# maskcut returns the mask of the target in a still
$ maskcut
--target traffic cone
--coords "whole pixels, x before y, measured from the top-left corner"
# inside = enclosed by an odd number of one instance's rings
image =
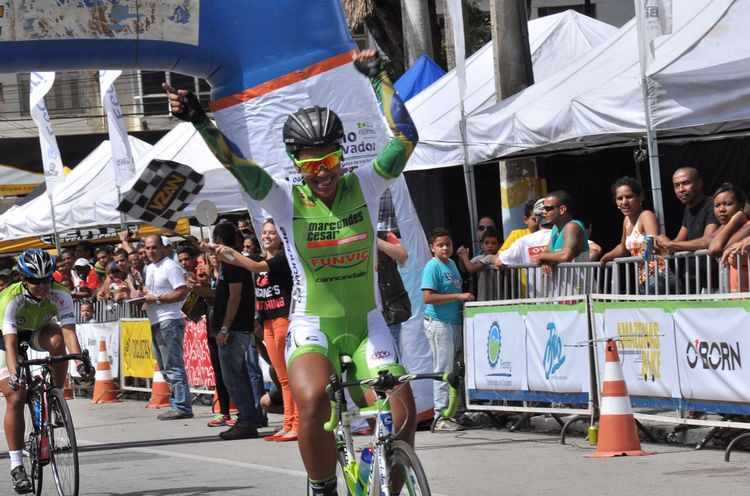
[[[604,379],[602,387],[601,404],[597,451],[588,457],[638,456],[650,454],[642,451],[627,389],[620,363],[616,343],[609,338],[606,343],[606,361],[604,371]]]
[[[212,403],[212,413],[216,414],[220,413],[220,407],[217,390],[215,388]],[[229,406],[230,414],[234,413],[238,413],[236,406],[230,398],[230,404]]]
[[[65,400],[70,400],[74,399],[73,391],[71,386],[70,379],[69,375],[66,375],[65,382],[64,381],[63,395]]]
[[[159,369],[158,363],[155,363],[150,400],[146,408],[155,408],[168,407],[170,403],[171,392],[169,386],[166,382],[163,375]]]
[[[92,404],[120,402],[117,396],[117,392],[115,388],[107,351],[105,338],[101,338],[99,344],[99,353],[97,363]]]

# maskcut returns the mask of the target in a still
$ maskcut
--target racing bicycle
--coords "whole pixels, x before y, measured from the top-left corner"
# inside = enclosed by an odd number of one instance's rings
[[[78,451],[71,413],[60,389],[53,387],[51,369],[53,364],[75,360],[82,360],[91,370],[88,349],[80,353],[34,359],[27,359],[28,343],[21,343],[19,350],[18,373],[19,383],[26,386],[25,431],[23,442],[24,467],[32,482],[32,492],[37,496],[41,494],[43,482],[43,467],[51,463],[53,478],[59,496],[77,496],[79,491],[79,476]],[[36,375],[32,375],[31,367],[41,367]]]
[[[335,432],[338,454],[337,476],[340,495],[359,496],[430,495],[428,480],[420,461],[413,448],[406,442],[398,438],[398,431],[394,432],[393,419],[390,406],[391,390],[395,390],[412,381],[426,379],[445,381],[450,385],[450,399],[448,407],[440,412],[444,418],[453,417],[458,404],[458,385],[463,372],[463,364],[457,364],[455,371],[450,373],[410,374],[395,376],[387,371],[380,371],[378,377],[360,381],[342,382],[336,374],[332,375],[326,390],[331,400],[331,419],[323,425],[326,430]],[[364,448],[371,456],[369,475],[365,481],[361,475],[363,460],[357,460],[350,424],[357,419],[375,419],[375,425],[372,438]],[[348,409],[344,393],[345,388],[362,386],[372,388],[376,395],[375,404],[369,407]],[[352,361],[348,356],[341,356],[343,369]]]

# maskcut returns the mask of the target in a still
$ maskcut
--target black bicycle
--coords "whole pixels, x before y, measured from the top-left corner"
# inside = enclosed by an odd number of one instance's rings
[[[34,359],[27,359],[28,343],[22,343],[19,348],[19,356],[17,376],[20,384],[26,384],[25,432],[23,442],[24,467],[32,482],[32,492],[37,496],[41,494],[43,481],[43,467],[51,463],[54,481],[59,496],[77,496],[79,492],[79,474],[78,451],[71,413],[60,389],[54,388],[50,367],[54,364],[71,360],[82,360],[92,369],[87,349],[80,353]],[[33,376],[31,367],[41,367]]]

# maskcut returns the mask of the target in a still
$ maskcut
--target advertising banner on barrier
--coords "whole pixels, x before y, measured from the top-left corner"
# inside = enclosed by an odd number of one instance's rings
[[[677,356],[674,345],[675,333],[673,318],[668,306],[669,302],[617,302],[613,303],[593,301],[594,314],[599,317],[594,319],[596,327],[595,334],[598,339],[597,346],[598,359],[601,368],[604,363],[605,338],[611,338],[616,340],[624,376],[630,395],[663,398],[680,398],[679,378],[677,371]]]
[[[121,320],[122,375],[125,377],[134,377],[152,379],[154,372],[154,358],[152,350],[150,326],[148,320]]]
[[[468,387],[492,390],[523,390],[527,388],[526,367],[526,345],[524,321],[516,306],[501,307],[477,307],[484,311],[492,309],[492,313],[477,313],[467,319],[467,334],[466,339],[467,347],[465,351],[466,367],[472,371],[473,384]]]
[[[677,352],[682,396],[687,399],[743,403],[750,402],[750,361],[747,357],[750,352],[750,315],[746,308],[749,302],[727,301],[725,302],[703,302],[690,306],[703,308],[675,308],[674,315]]]
[[[76,333],[82,349],[87,349],[93,365],[96,366],[98,360],[99,350],[99,342],[101,338],[105,339],[109,361],[113,377],[119,377],[119,371],[120,335],[118,322],[110,322],[108,323],[89,323],[76,325]],[[75,362],[69,362],[71,374],[75,377],[79,377],[75,366]]]
[[[587,344],[588,336],[588,325],[586,309],[586,303],[582,301],[574,305],[542,305],[538,311],[533,306],[527,310],[525,321],[527,336],[527,359],[528,387],[532,391],[563,393],[577,393],[586,392],[590,389],[588,369],[589,365]]]
[[[185,366],[188,378],[188,381],[191,386],[202,386],[215,387],[215,382],[214,372],[211,364],[210,353],[207,342],[207,334],[206,321],[205,317],[197,323],[187,319],[184,339],[183,341]]]

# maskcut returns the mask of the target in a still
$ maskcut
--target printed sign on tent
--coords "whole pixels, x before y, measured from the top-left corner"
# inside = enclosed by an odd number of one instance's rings
[[[527,386],[526,369],[526,345],[524,321],[519,312],[515,311],[508,312],[484,313],[475,315],[471,320],[471,336],[467,336],[466,341],[471,348],[466,350],[467,368],[472,367],[475,386],[479,389],[492,390],[525,390]]]
[[[674,314],[677,353],[682,395],[687,399],[724,401],[729,402],[750,402],[750,367],[747,356],[750,349],[750,314],[743,308],[725,308],[678,308]]]
[[[204,183],[204,176],[196,172],[188,166],[174,161],[156,159],[151,161],[131,189],[123,194],[123,199],[117,207],[119,211],[152,224],[159,225],[171,230],[176,228],[179,214],[194,198],[202,190]]]
[[[639,396],[665,398],[680,398],[679,380],[677,372],[677,358],[674,345],[674,326],[671,314],[660,308],[608,308],[598,315],[602,315],[603,319],[595,319],[597,338],[612,338],[616,340],[626,383],[631,396]],[[597,342],[597,350],[600,367],[604,362],[605,342]],[[601,304],[594,303],[594,309]]]
[[[526,316],[527,342],[527,361],[529,390],[534,391],[565,393],[576,393],[587,392],[589,388],[589,373],[588,350],[585,345],[588,338],[588,328],[584,302],[574,305],[564,305],[570,309],[555,311],[529,311]]]

